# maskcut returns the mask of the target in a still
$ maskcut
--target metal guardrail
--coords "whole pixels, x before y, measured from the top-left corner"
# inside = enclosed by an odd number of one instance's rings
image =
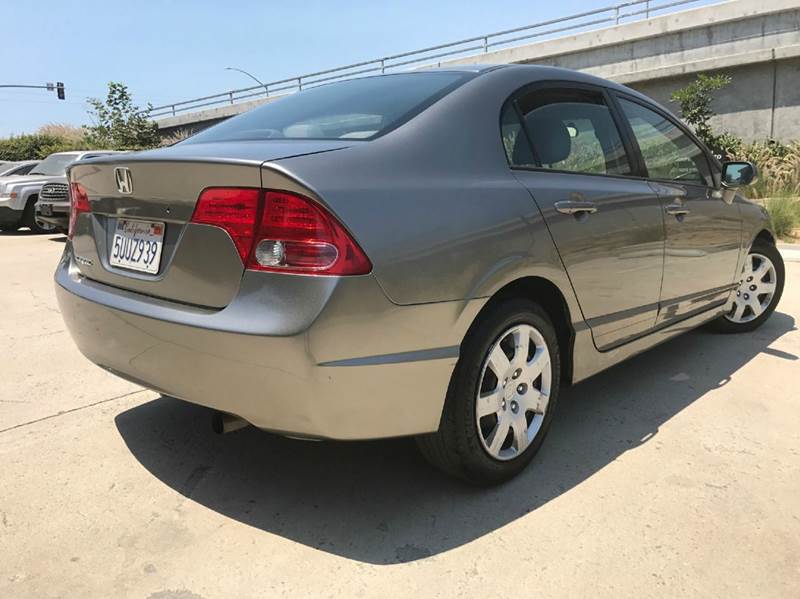
[[[675,0],[664,2],[653,0],[635,0],[521,27],[483,35],[413,51],[393,55],[253,86],[155,107],[141,113],[153,118],[174,116],[180,113],[212,106],[227,105],[254,98],[282,95],[332,81],[348,79],[368,74],[384,73],[405,68],[438,66],[443,58],[452,59],[476,52],[488,53],[492,49],[514,43],[579,30],[592,30],[608,24],[620,24],[624,19],[649,18],[654,13],[681,6],[698,3],[702,0]]]

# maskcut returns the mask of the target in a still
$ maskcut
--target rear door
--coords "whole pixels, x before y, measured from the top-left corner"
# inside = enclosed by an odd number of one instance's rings
[[[632,135],[640,150],[651,184],[661,197],[664,211],[666,240],[664,273],[659,324],[673,321],[726,302],[735,278],[741,238],[741,221],[737,206],[723,201],[721,193],[715,188],[711,162],[705,151],[672,117],[658,108],[631,97],[618,96],[620,109],[631,129]]]
[[[511,98],[506,104],[503,115],[503,137],[510,163],[520,181],[526,186],[541,210],[558,249],[597,347],[601,349],[611,348],[646,333],[655,326],[662,278],[664,242],[663,217],[659,197],[645,180],[636,177],[640,166],[610,107],[610,100],[602,88],[571,84],[534,85]]]

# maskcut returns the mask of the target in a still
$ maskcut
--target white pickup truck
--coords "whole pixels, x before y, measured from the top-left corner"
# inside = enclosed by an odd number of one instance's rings
[[[36,215],[36,204],[43,186],[52,183],[57,185],[49,186],[59,192],[57,197],[52,198],[59,211],[64,211],[68,220],[69,206],[67,188],[66,168],[75,161],[114,153],[114,151],[76,151],[55,153],[50,155],[31,170],[28,175],[0,179],[0,231],[15,231],[20,228],[27,227],[32,231],[38,233],[53,231],[59,226],[39,220]]]

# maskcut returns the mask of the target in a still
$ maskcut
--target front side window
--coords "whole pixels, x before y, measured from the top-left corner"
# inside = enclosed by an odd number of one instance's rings
[[[694,141],[669,120],[660,114],[643,106],[639,103],[620,98],[620,104],[623,112],[630,124],[644,160],[650,178],[680,182],[707,185],[712,184],[709,164],[704,152]]]
[[[25,175],[29,173],[36,165],[35,163],[32,164],[24,165],[14,170],[12,174],[17,175]]]
[[[474,75],[463,72],[420,72],[361,78],[333,83],[298,92],[265,104],[251,111],[223,122],[200,133],[181,143],[192,143],[276,139],[368,139],[381,134],[423,109]]]
[[[632,171],[620,134],[602,94],[598,92],[574,89],[565,90],[548,89],[531,92],[517,100],[517,106],[524,119],[525,126],[531,142],[526,154],[524,140],[520,139],[512,150],[511,161],[514,165],[525,166],[527,160],[542,168],[580,173],[608,175],[630,175]]]

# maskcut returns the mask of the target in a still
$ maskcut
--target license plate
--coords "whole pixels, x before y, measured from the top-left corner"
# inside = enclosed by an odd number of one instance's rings
[[[113,266],[154,274],[159,271],[165,225],[160,222],[152,222],[122,219],[118,219],[108,262]]]
[[[52,214],[52,206],[48,204],[41,204],[39,208],[40,208],[40,211],[41,215],[46,216],[51,216]]]

